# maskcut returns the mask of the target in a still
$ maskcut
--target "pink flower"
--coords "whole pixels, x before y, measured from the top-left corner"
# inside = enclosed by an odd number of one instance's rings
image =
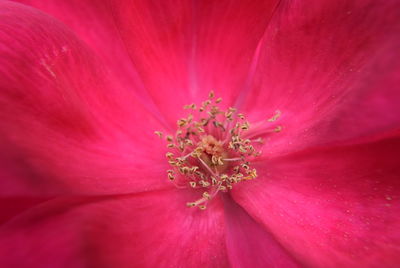
[[[0,175],[0,267],[398,267],[400,263],[400,135],[400,58],[400,2],[395,0],[230,1],[142,0],[101,1],[89,0],[24,0],[22,4],[6,1],[0,1]],[[209,185],[197,190],[187,186],[190,175],[178,176],[186,185],[182,190],[167,180],[167,170],[171,169],[165,156],[169,148],[153,133],[157,129],[170,136],[177,130],[176,121],[188,114],[181,106],[206,100],[211,89],[224,100],[218,106],[225,110],[231,106],[246,115],[253,139],[263,138],[263,144],[250,140],[261,156],[246,155],[245,159],[257,172],[234,184],[232,189],[218,190],[210,201],[207,197],[213,188]],[[226,159],[233,155],[241,157],[239,145],[228,150],[217,135],[233,128],[225,118],[215,130],[207,125],[204,131],[211,136],[198,143],[205,158],[192,158],[191,167],[198,165],[209,181],[213,172],[227,173],[234,166]],[[207,198],[194,206],[208,205],[205,210],[187,207],[186,203],[198,200],[205,190]],[[219,157],[223,164],[218,168],[207,171]],[[229,186],[218,176],[216,184]],[[178,168],[170,172],[175,178]],[[243,141],[251,136],[243,133]]]

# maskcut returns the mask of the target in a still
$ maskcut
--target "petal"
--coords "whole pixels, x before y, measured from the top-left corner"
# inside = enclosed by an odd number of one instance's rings
[[[193,90],[204,99],[209,90],[215,90],[216,94],[221,96],[227,104],[232,106],[238,104],[244,96],[242,95],[249,86],[258,58],[258,52],[257,48],[262,37],[279,2],[276,0],[248,0],[244,1],[225,0],[221,1],[195,1],[193,16],[193,27],[194,31],[191,60]]]
[[[248,211],[257,221],[261,222],[294,257],[307,267],[396,267],[400,261],[400,190],[400,167],[398,163],[400,151],[400,139],[388,139],[380,142],[347,147],[313,150],[284,157],[264,163],[264,168],[258,169],[261,178],[237,187],[233,194],[236,201]]]
[[[149,94],[154,100],[156,105],[171,124],[176,122],[183,106],[192,102],[189,95],[188,72],[187,67],[188,51],[190,51],[191,39],[189,34],[191,18],[191,5],[189,1],[179,0],[180,1],[173,0],[154,2],[143,0],[112,1],[115,21],[121,36],[125,43],[132,62]]]
[[[125,46],[120,37],[119,29],[116,27],[113,14],[110,10],[110,5],[109,1],[100,1],[92,0],[88,1],[72,0],[19,0],[17,1],[34,7],[57,18],[71,28],[78,37],[86,43],[107,66],[113,75],[114,83],[119,83],[119,87],[125,87],[135,91],[135,92],[144,102],[152,112],[159,113],[157,108],[147,94],[126,50]]]
[[[299,150],[308,146],[354,139],[393,130],[400,126],[400,111],[397,106],[400,99],[400,68],[398,50],[400,43],[398,32],[400,24],[400,1],[351,0],[315,1],[310,2],[296,1],[282,1],[269,26],[261,46],[259,61],[250,93],[245,108],[254,120],[271,116],[275,110],[280,110],[282,114],[279,123],[284,128],[278,137],[273,139],[268,150],[275,152]]]
[[[216,201],[205,211],[187,208],[185,204],[190,197],[179,191],[169,191],[149,192],[136,195],[78,199],[72,200],[55,200],[15,219],[0,229],[0,260],[2,266],[9,267],[26,267],[33,264],[46,263],[50,267],[69,267],[73,264],[78,266],[93,267],[228,267],[225,249],[223,212],[221,202]]]
[[[174,0],[158,2],[130,0],[114,2],[116,14],[117,23],[132,59],[147,89],[157,105],[171,123],[176,121],[177,107],[194,102],[203,101],[209,91],[215,90],[218,96],[226,97],[228,105],[233,105],[233,101],[238,97],[239,93],[245,86],[255,50],[265,28],[278,1],[194,1],[196,2]]]
[[[77,38],[60,23],[38,11],[10,2],[0,2],[0,133],[1,143],[6,144],[11,156],[23,164],[20,169],[26,169],[34,175],[30,178],[33,184],[42,185],[41,178],[52,181],[53,193],[107,193],[141,191],[147,189],[164,187],[165,183],[164,177],[165,167],[163,159],[163,150],[153,132],[163,128],[157,119],[145,110],[132,91],[113,83],[113,77]],[[22,193],[9,191],[10,195]],[[33,190],[31,194],[42,194]]]
[[[294,267],[299,267],[295,260],[288,254],[267,230],[254,221],[247,213],[230,198],[226,198],[225,208],[227,235],[227,248],[230,260],[231,267],[250,267],[254,268],[261,267],[277,267],[275,268],[283,267],[287,268]]]

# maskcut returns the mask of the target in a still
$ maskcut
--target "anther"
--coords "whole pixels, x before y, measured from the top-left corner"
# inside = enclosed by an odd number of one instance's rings
[[[279,110],[275,111],[275,112],[274,116],[267,120],[268,122],[272,122],[277,120],[281,115],[281,111]]]
[[[155,131],[154,133],[160,138],[162,138],[163,134],[163,133],[159,131]]]

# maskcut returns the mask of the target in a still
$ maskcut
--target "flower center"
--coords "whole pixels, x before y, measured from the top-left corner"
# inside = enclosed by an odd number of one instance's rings
[[[177,121],[178,128],[175,134],[166,136],[167,146],[170,150],[166,155],[168,162],[172,168],[167,171],[169,180],[179,188],[191,187],[197,189],[204,189],[202,197],[195,201],[187,203],[187,206],[205,209],[209,201],[215,197],[219,192],[226,192],[232,189],[234,185],[243,181],[255,179],[257,175],[257,170],[251,167],[251,162],[261,154],[260,148],[263,143],[263,137],[268,134],[281,131],[282,127],[265,128],[265,122],[260,122],[255,124],[253,129],[250,129],[250,125],[243,114],[237,113],[236,108],[229,108],[225,111],[220,109],[221,98],[215,99],[214,93],[210,91],[209,98],[198,107],[194,104],[184,106],[183,108],[191,111],[186,118],[182,118]],[[273,117],[267,120],[274,123],[279,117],[281,112],[277,111]],[[163,135],[160,131],[155,132],[161,139]]]

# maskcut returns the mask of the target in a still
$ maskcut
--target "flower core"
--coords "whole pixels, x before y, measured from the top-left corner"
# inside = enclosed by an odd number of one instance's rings
[[[214,97],[214,93],[210,91],[209,98],[198,107],[194,104],[183,106],[190,112],[186,118],[182,118],[177,121],[178,128],[175,134],[166,136],[167,146],[170,150],[166,156],[171,169],[167,171],[168,179],[179,188],[188,188],[203,189],[202,197],[195,201],[186,204],[190,207],[197,207],[205,210],[208,202],[220,192],[226,192],[232,189],[235,184],[243,181],[255,179],[257,175],[256,169],[251,167],[251,161],[262,154],[258,149],[263,143],[262,135],[282,130],[280,126],[270,129],[261,128],[263,122],[256,124],[254,129],[250,130],[250,124],[242,113],[237,113],[236,109],[231,107],[226,110],[222,110],[219,105],[223,99]],[[281,115],[278,110],[268,121],[273,122]],[[162,139],[163,135],[160,131],[154,132]]]

